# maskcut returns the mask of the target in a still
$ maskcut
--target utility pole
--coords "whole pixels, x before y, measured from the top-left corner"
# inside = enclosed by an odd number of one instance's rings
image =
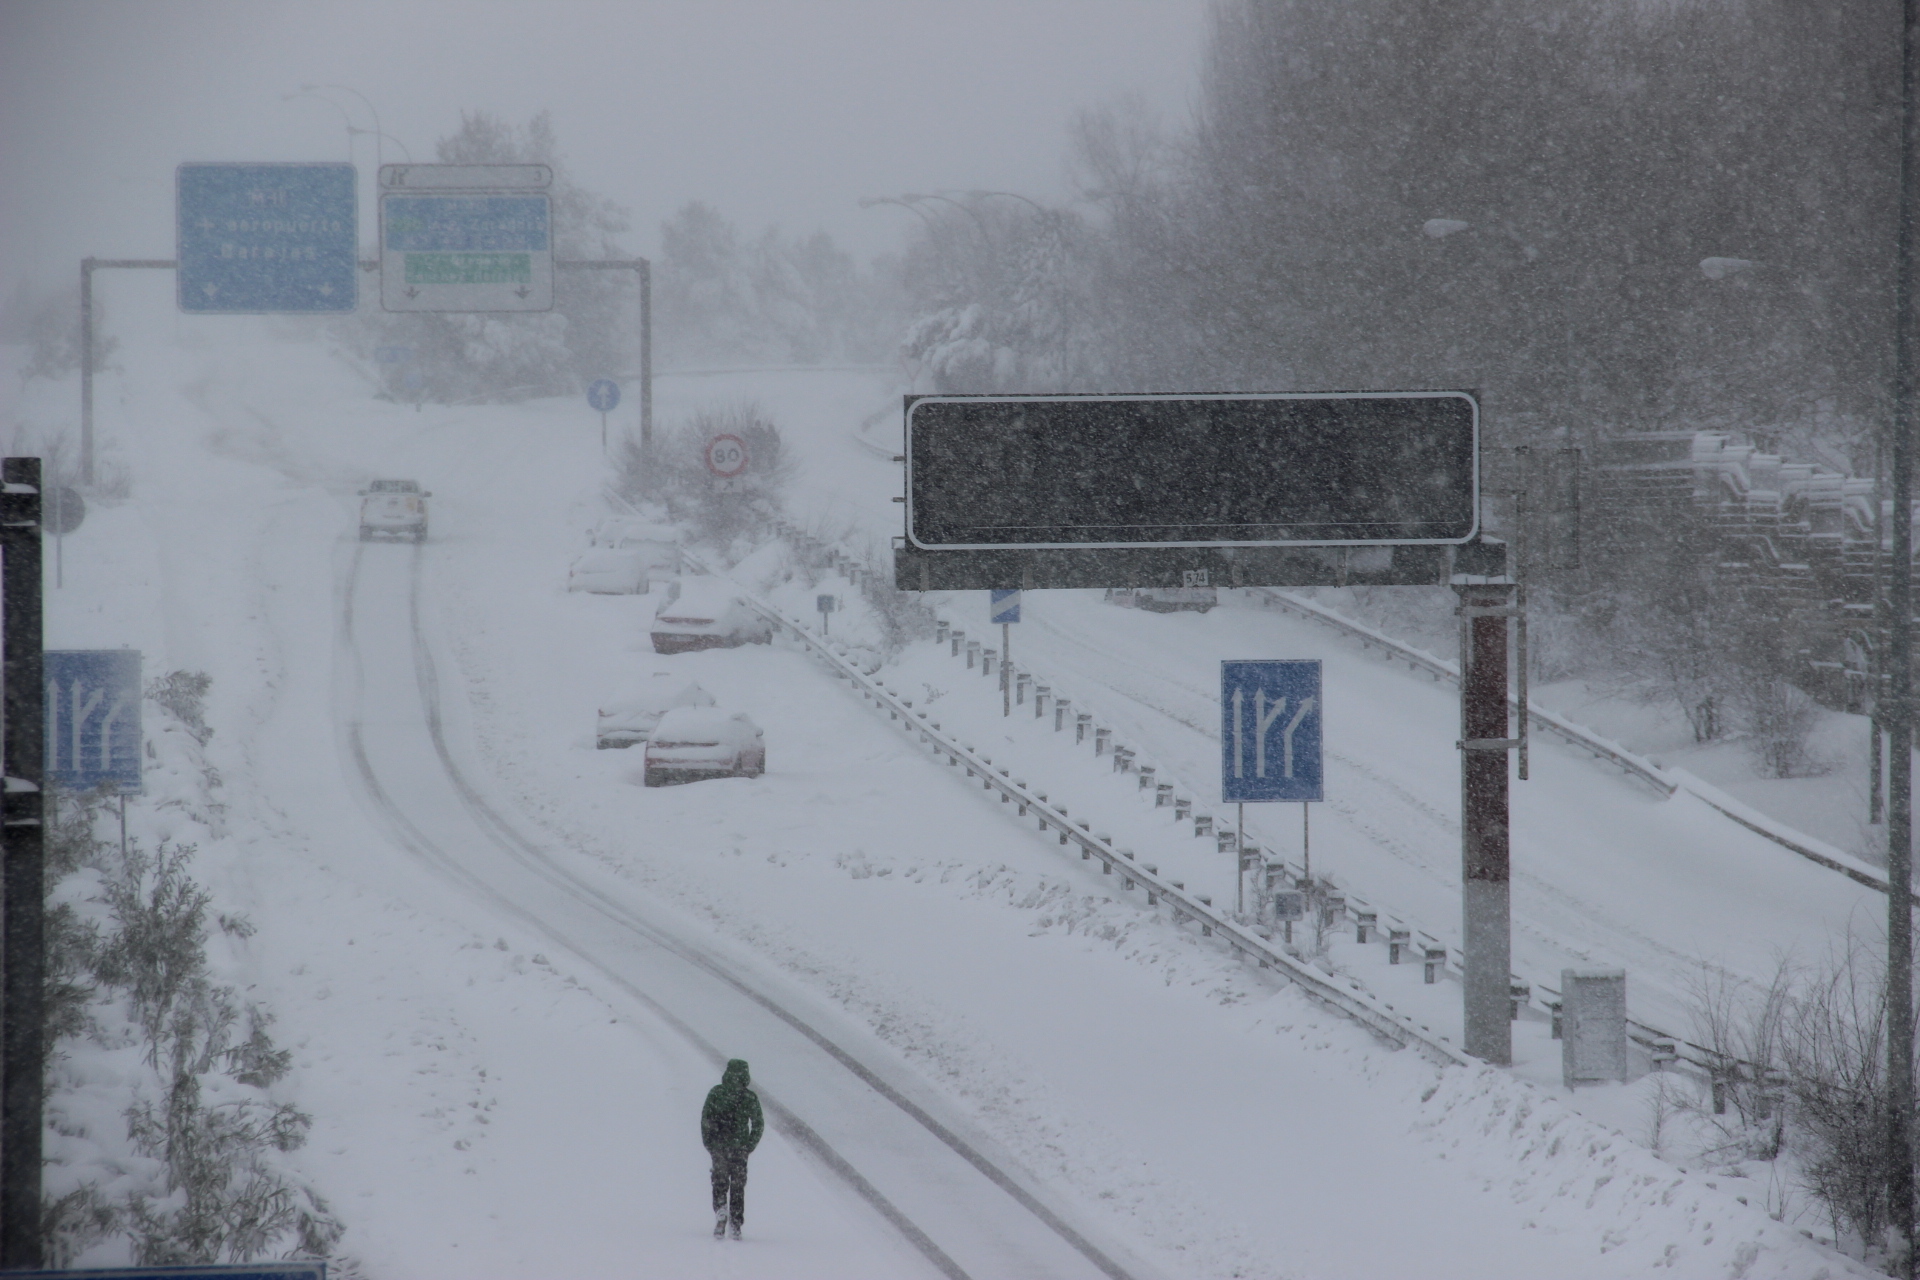
[[[4,621],[0,623],[0,676],[4,682],[4,728],[0,730],[0,753],[4,760],[4,793],[0,793],[0,856],[4,856],[1,957],[3,962],[0,1050],[0,1270],[29,1270],[41,1267],[42,1102],[44,1058],[44,675],[42,605],[41,459],[9,456],[0,465],[0,598],[4,604]]]
[[[1887,972],[1889,1109],[1888,1158],[1891,1225],[1906,1251],[1902,1273],[1914,1276],[1914,1127],[1912,865],[1912,518],[1914,371],[1913,295],[1915,206],[1920,176],[1916,169],[1916,25],[1920,18],[1920,0],[1903,0],[1900,186],[1895,293],[1896,319],[1895,379],[1891,431],[1891,550],[1887,599],[1889,616],[1888,689],[1889,712],[1888,863],[1889,899]]]
[[[1459,598],[1461,695],[1464,1045],[1467,1053],[1498,1066],[1512,1065],[1512,1040],[1509,1004],[1511,975],[1510,868],[1508,751],[1521,741],[1508,735],[1508,620],[1516,615],[1513,583],[1509,578],[1456,575],[1452,584]]]

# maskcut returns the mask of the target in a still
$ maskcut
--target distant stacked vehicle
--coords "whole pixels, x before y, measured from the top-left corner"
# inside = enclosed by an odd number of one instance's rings
[[[643,784],[650,787],[717,777],[758,777],[765,771],[766,755],[763,732],[743,712],[730,713],[715,707],[682,707],[668,711],[660,718],[646,744]]]
[[[707,649],[771,643],[772,625],[750,609],[722,583],[709,579],[682,579],[681,590],[658,607],[650,635],[656,653],[669,654]]]
[[[362,500],[359,521],[360,541],[371,541],[377,537],[405,538],[422,543],[428,534],[428,514],[426,499],[433,495],[422,490],[416,481],[408,479],[376,479],[358,493]]]
[[[683,676],[658,671],[640,684],[621,691],[602,705],[597,716],[596,745],[598,749],[624,748],[646,743],[662,717],[670,711],[684,707],[712,707],[715,699],[699,684]]]
[[[1169,612],[1188,610],[1204,613],[1218,605],[1218,590],[1211,586],[1188,587],[1111,588],[1106,590],[1105,599],[1108,603],[1155,612]]]

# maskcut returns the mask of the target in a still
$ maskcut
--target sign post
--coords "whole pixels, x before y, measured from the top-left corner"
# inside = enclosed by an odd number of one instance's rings
[[[1010,717],[1013,682],[1010,643],[1010,624],[1020,622],[1022,592],[1017,589],[995,589],[990,592],[990,608],[991,620],[1002,625],[1003,635],[1001,673],[1001,686],[1003,693],[1003,716]]]
[[[619,404],[621,396],[619,385],[611,379],[603,378],[594,381],[588,388],[587,396],[590,407],[600,412],[602,428],[602,448],[604,453],[607,447],[607,414]]]
[[[1303,814],[1303,858],[1309,894],[1312,890],[1307,818],[1310,803],[1324,799],[1322,733],[1324,705],[1320,660],[1223,661],[1221,665],[1222,753],[1222,801],[1241,806],[1237,838],[1245,845],[1244,803],[1300,801]],[[1239,863],[1244,881],[1244,859]]]
[[[834,612],[836,604],[834,596],[827,594],[819,594],[816,598],[816,607],[822,618],[823,635],[830,635],[830,616]]]

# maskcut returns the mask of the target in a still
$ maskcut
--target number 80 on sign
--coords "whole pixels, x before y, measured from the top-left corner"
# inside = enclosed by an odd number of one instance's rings
[[[750,455],[747,445],[740,437],[730,434],[720,434],[709,441],[704,452],[705,465],[712,474],[723,479],[735,478],[746,470],[750,461]]]

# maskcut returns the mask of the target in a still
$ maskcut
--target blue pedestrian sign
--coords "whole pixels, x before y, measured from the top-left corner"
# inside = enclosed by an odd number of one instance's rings
[[[587,397],[591,408],[604,413],[616,409],[621,397],[620,386],[612,379],[602,378],[594,381],[587,390]]]
[[[1319,660],[1222,661],[1221,663],[1222,753],[1222,802],[1323,801],[1321,664]]]
[[[352,312],[357,304],[358,251],[356,173],[350,164],[188,163],[176,168],[177,294],[180,310],[191,313],[267,313]]]
[[[71,791],[89,791],[102,786],[121,793],[137,793],[142,787],[141,654],[135,649],[51,651],[45,652],[46,708],[45,776],[51,785]]]
[[[991,600],[990,605],[991,619],[992,623],[1009,624],[1019,622],[1022,592],[1018,589],[995,589],[990,592]]]

